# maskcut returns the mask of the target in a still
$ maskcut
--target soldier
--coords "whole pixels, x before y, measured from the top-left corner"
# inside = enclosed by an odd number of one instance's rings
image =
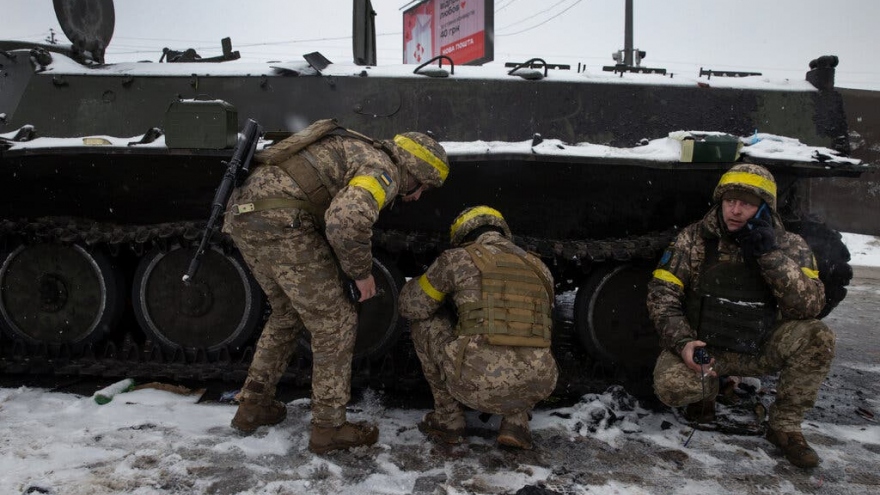
[[[540,260],[515,245],[508,225],[499,212],[486,206],[465,209],[451,225],[451,243],[455,247],[442,253],[423,275],[407,282],[400,295],[400,313],[411,321],[412,339],[434,398],[434,410],[426,414],[418,426],[430,438],[451,444],[461,443],[465,427],[463,405],[484,412],[502,415],[497,442],[504,446],[531,449],[533,444],[529,426],[529,413],[537,402],[546,398],[554,389],[558,375],[557,366],[550,349],[551,313],[554,296],[552,275]],[[453,310],[443,304],[448,300],[455,305]]]
[[[661,353],[654,369],[654,388],[661,401],[672,407],[685,406],[688,419],[713,422],[720,375],[757,376],[780,372],[775,403],[770,410],[767,438],[797,467],[816,467],[820,459],[802,435],[801,426],[805,412],[814,405],[818,389],[828,372],[834,355],[835,335],[816,317],[825,304],[824,288],[818,276],[815,258],[803,238],[786,231],[776,210],[776,183],[768,170],[758,165],[740,164],[725,172],[713,192],[714,205],[702,220],[685,228],[663,255],[648,287],[648,311],[660,335]],[[706,369],[694,361],[694,350],[703,346],[713,358]]]
[[[424,191],[442,186],[449,172],[446,153],[436,140],[422,133],[408,132],[395,136],[393,141],[376,141],[340,127],[329,121],[320,121],[256,156],[258,164],[234,194],[224,230],[229,232],[272,307],[240,395],[240,404],[231,425],[248,434],[260,426],[277,424],[286,418],[286,406],[275,399],[276,385],[288,365],[302,328],[310,332],[313,361],[310,451],[317,453],[376,443],[379,430],[372,424],[347,422],[345,409],[350,397],[351,370],[358,317],[353,303],[346,297],[340,272],[356,283],[362,302],[377,294],[372,273],[371,234],[381,210],[399,196],[405,202],[418,200]]]

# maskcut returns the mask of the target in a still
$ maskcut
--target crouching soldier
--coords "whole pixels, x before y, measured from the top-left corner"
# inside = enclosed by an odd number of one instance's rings
[[[452,444],[462,443],[465,427],[464,406],[483,412],[502,415],[497,441],[504,446],[531,449],[533,444],[529,426],[529,414],[535,404],[549,396],[554,390],[558,374],[557,366],[550,349],[551,310],[554,299],[553,280],[548,268],[537,258],[515,245],[508,225],[499,212],[485,205],[464,210],[451,225],[451,243],[455,247],[442,253],[423,275],[406,283],[400,295],[400,313],[411,321],[412,339],[434,398],[434,411],[427,413],[418,428],[430,438]],[[444,304],[448,299],[453,305],[452,309]]]
[[[661,401],[672,407],[689,405],[685,415],[696,421],[713,421],[719,375],[759,376],[779,372],[776,401],[770,410],[767,438],[797,467],[815,467],[820,459],[802,435],[801,426],[805,413],[814,405],[818,390],[830,369],[835,347],[834,333],[815,317],[825,305],[824,287],[819,278],[814,256],[803,238],[786,231],[776,211],[776,183],[769,171],[760,166],[741,163],[722,176],[713,193],[714,205],[702,220],[685,228],[665,253],[648,287],[648,311],[660,335],[662,351],[654,369],[654,388]],[[695,350],[703,347],[714,359],[706,367],[694,362]]]

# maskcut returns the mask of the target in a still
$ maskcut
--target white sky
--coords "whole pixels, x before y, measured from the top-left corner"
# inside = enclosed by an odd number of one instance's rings
[[[880,16],[880,3],[876,0],[661,0],[634,0],[634,46],[648,52],[643,65],[662,68],[696,78],[699,68],[763,72],[766,77],[803,80],[809,61],[826,53],[840,56],[837,75],[837,86],[880,90],[880,69],[873,61],[873,48],[880,45],[880,34],[875,25]],[[108,61],[148,59],[157,61],[164,46],[176,49],[195,47],[203,57],[220,54],[220,38],[229,35],[245,61],[296,60],[304,53],[319,51],[336,63],[351,60],[351,0],[307,0],[154,0],[148,1],[116,1],[116,29],[108,51]],[[601,66],[612,64],[611,53],[624,47],[624,0],[495,0],[495,65],[539,56],[550,63],[585,64],[589,70],[601,71]],[[3,14],[0,18],[0,39],[44,40],[51,27],[64,39],[49,0],[3,0]],[[404,0],[373,0],[376,17],[379,65],[401,63],[402,7],[409,3]]]

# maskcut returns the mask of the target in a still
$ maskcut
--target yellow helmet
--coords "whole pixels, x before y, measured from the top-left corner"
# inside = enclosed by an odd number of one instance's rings
[[[765,202],[772,210],[776,211],[777,186],[774,177],[766,168],[753,164],[740,164],[733,167],[722,176],[713,193],[713,199],[714,203],[720,202],[725,194],[732,191],[746,193],[756,196]]]
[[[399,153],[408,172],[421,183],[433,188],[437,188],[443,185],[449,173],[449,162],[444,148],[433,138],[425,134],[417,132],[405,132],[394,137],[394,143],[405,152]]]
[[[488,226],[495,227],[501,231],[506,238],[512,240],[512,234],[507,223],[499,211],[484,205],[482,206],[470,207],[461,212],[452,223],[450,230],[450,239],[453,246],[460,246],[469,234],[481,227]]]

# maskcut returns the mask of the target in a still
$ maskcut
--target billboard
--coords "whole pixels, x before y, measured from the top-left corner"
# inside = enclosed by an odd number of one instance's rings
[[[494,0],[425,0],[403,11],[403,64],[421,64],[438,55],[445,55],[451,58],[455,64],[464,64],[477,65],[494,60]]]

